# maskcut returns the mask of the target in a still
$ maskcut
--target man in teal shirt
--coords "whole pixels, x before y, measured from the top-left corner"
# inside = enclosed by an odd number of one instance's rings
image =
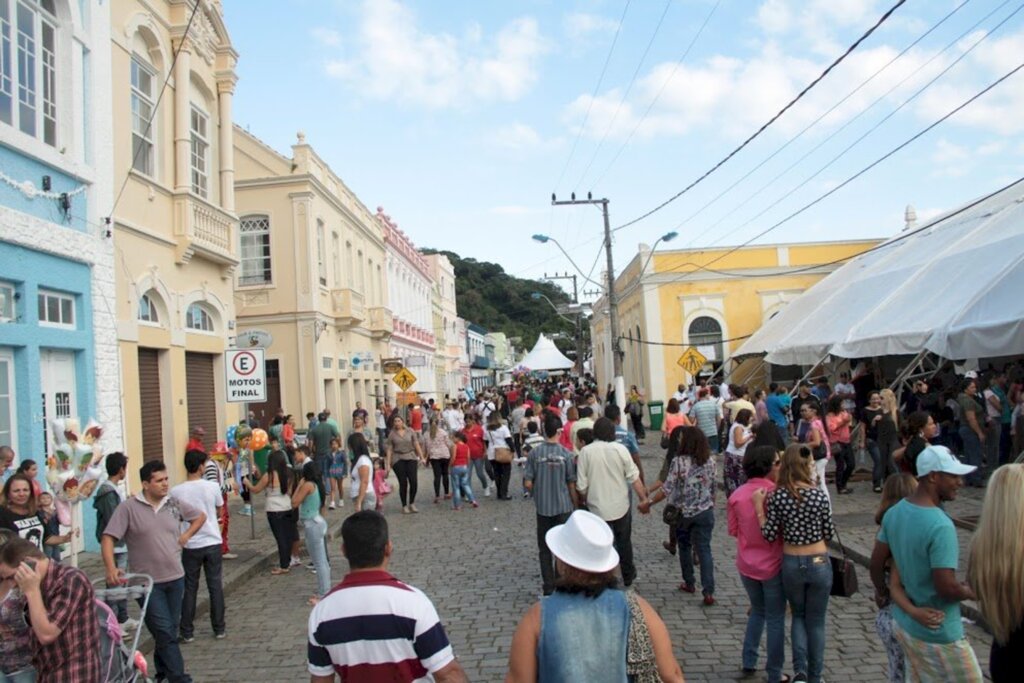
[[[884,516],[871,559],[871,576],[879,606],[888,603],[885,564],[892,558],[907,596],[914,605],[939,610],[945,615],[941,623],[933,627],[920,624],[897,606],[893,606],[894,632],[904,651],[913,680],[925,683],[953,681],[965,683],[983,682],[983,676],[975,654],[965,637],[961,620],[960,601],[976,598],[972,590],[955,578],[959,560],[959,547],[954,524],[939,505],[954,500],[965,476],[976,469],[962,464],[943,446],[929,446],[917,458],[918,487],[914,494],[896,504]]]

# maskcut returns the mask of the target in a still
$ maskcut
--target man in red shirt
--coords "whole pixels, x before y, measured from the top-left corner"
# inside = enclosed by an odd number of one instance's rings
[[[472,474],[475,472],[483,488],[485,496],[490,496],[490,482],[486,473],[486,447],[484,441],[484,432],[476,417],[468,413],[465,418],[465,427],[463,431],[465,435],[470,455],[470,484],[472,479]]]
[[[423,428],[423,412],[418,404],[411,405],[409,416],[409,425],[412,430],[418,434],[422,432]]]
[[[205,430],[202,426],[191,427],[189,440],[186,446],[186,451],[195,450],[206,452],[206,448],[204,444]]]

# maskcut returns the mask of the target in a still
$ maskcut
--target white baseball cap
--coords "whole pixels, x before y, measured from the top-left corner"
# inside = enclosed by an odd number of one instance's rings
[[[614,539],[613,534],[606,522],[593,513],[581,509],[573,512],[565,524],[552,528],[546,533],[545,540],[553,555],[568,565],[587,572],[600,573],[611,571],[619,564],[619,556],[613,545]]]
[[[974,472],[977,467],[963,464],[944,446],[929,446],[918,455],[915,462],[918,478],[923,477],[933,472],[939,472],[961,476]]]
[[[964,374],[965,379],[977,379],[978,377],[978,372],[976,371],[972,370],[967,372]]]

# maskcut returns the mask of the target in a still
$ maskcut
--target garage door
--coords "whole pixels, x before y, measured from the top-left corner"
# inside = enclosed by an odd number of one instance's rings
[[[155,349],[138,348],[138,376],[141,414],[142,448],[144,461],[163,460],[162,412],[159,369],[159,351]]]
[[[189,430],[195,427],[203,427],[206,433],[204,443],[208,451],[214,446],[218,438],[216,400],[214,374],[214,354],[186,353],[186,372]]]

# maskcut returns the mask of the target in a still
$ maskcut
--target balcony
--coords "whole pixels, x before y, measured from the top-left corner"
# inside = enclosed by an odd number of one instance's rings
[[[195,255],[223,266],[221,276],[225,279],[230,278],[239,261],[235,251],[235,234],[237,226],[237,218],[231,214],[193,194],[177,194],[173,200],[173,211],[174,233],[177,242],[176,261],[180,266],[189,263]]]
[[[470,367],[477,369],[487,369],[491,367],[490,359],[486,356],[478,355],[474,355],[471,359]]]
[[[387,339],[391,337],[394,329],[394,324],[392,311],[385,307],[371,307],[369,310],[369,330],[374,339]]]
[[[366,318],[366,312],[363,295],[350,288],[331,290],[332,305],[334,315],[342,319],[342,324],[350,326],[359,326]]]

